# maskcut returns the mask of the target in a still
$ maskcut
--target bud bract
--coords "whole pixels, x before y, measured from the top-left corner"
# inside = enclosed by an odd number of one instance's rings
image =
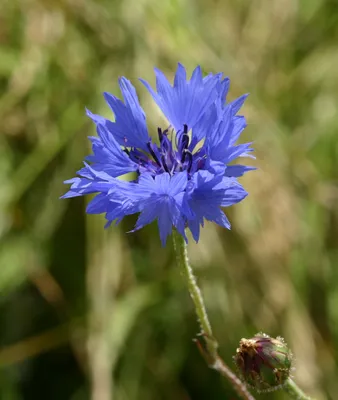
[[[281,388],[290,376],[292,365],[292,354],[282,337],[272,338],[267,335],[262,333],[258,333],[252,339],[241,339],[239,348],[237,350],[234,359],[243,380],[251,387],[260,392],[272,391]]]

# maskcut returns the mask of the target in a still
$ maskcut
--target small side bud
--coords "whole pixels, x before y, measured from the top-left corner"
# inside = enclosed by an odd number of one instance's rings
[[[272,338],[267,335],[262,333],[258,333],[252,339],[241,339],[240,346],[236,351],[234,359],[242,379],[251,387],[255,389],[259,392],[266,392],[276,390],[281,388],[290,376],[292,368],[292,354],[282,337]]]

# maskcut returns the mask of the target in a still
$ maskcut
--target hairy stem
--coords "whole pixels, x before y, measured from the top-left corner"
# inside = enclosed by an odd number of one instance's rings
[[[87,289],[89,310],[88,317],[88,328],[87,347],[89,376],[90,384],[90,400],[113,400],[114,396],[112,362],[112,353],[110,335],[111,317],[114,310],[114,268],[112,268],[111,263],[105,254],[105,250],[106,242],[111,240],[105,232],[93,235],[93,232],[99,232],[102,230],[96,230],[95,222],[88,218],[88,231],[91,235],[88,245]]]
[[[178,232],[174,230],[173,235],[173,239],[177,262],[184,277],[187,283],[189,292],[194,304],[196,313],[200,324],[201,334],[204,337],[206,345],[206,350],[203,349],[199,342],[198,343],[200,351],[208,363],[209,367],[214,369],[219,372],[222,376],[226,377],[240,397],[245,400],[254,400],[254,398],[248,391],[245,385],[231,370],[223,361],[218,354],[218,343],[214,337],[205,306],[201,291],[198,286],[192,269],[189,263],[186,244],[183,237]]]
[[[298,400],[311,400],[311,398],[304,393],[290,377],[283,388],[290,396],[292,398]]]

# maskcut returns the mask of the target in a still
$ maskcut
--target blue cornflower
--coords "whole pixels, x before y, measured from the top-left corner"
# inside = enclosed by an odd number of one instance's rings
[[[203,78],[200,66],[194,70],[190,80],[186,80],[186,69],[179,63],[172,87],[162,72],[155,68],[157,92],[146,81],[141,80],[148,90],[170,124],[166,129],[158,128],[158,141],[153,141],[148,132],[145,114],[139,103],[135,89],[125,77],[118,79],[124,102],[111,94],[104,92],[104,96],[115,116],[114,122],[92,113],[87,109],[87,114],[96,124],[98,137],[90,137],[94,154],[87,157],[83,168],[76,173],[80,176],[64,182],[72,185],[70,190],[62,198],[68,198],[93,193],[98,193],[87,206],[87,213],[105,213],[108,227],[112,222],[119,223],[126,215],[140,213],[134,231],[139,229],[157,219],[161,241],[163,245],[174,226],[187,242],[184,228],[189,227],[195,240],[199,240],[200,228],[206,219],[229,229],[230,223],[220,207],[227,207],[239,202],[246,197],[247,193],[236,179],[246,172],[256,168],[240,165],[228,165],[238,157],[249,156],[252,149],[249,143],[236,145],[235,143],[246,126],[245,118],[237,114],[248,95],[242,96],[230,103],[225,102],[230,83],[228,78],[222,79],[222,74],[209,74]],[[131,181],[121,180],[117,177],[131,172],[135,172],[135,179]]]

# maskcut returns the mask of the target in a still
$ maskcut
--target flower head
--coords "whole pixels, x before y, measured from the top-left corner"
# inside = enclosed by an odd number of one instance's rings
[[[252,339],[241,339],[240,346],[237,350],[234,360],[244,381],[251,387],[261,392],[266,392],[275,390],[281,388],[290,376],[292,368],[292,354],[282,337],[272,338],[267,335],[262,333],[258,333]]]
[[[203,78],[200,66],[195,69],[190,80],[186,80],[186,69],[179,63],[172,87],[161,71],[155,69],[157,92],[145,81],[141,80],[148,90],[170,124],[164,129],[159,127],[157,131],[157,141],[152,140],[148,132],[145,114],[139,103],[135,89],[125,77],[120,78],[119,83],[124,101],[108,93],[104,93],[105,99],[115,115],[115,121],[108,120],[87,110],[87,115],[95,122],[98,137],[91,137],[93,154],[87,157],[90,164],[84,163],[84,167],[77,172],[79,176],[64,182],[72,185],[70,189],[62,198],[66,198],[93,193],[98,193],[86,208],[88,213],[105,213],[108,227],[112,222],[119,223],[126,215],[140,213],[134,231],[155,220],[158,221],[160,236],[163,245],[174,227],[185,237],[185,227],[190,229],[195,240],[199,239],[200,229],[205,219],[230,229],[230,223],[220,207],[227,207],[239,202],[246,197],[247,193],[236,179],[246,172],[256,168],[240,165],[228,165],[238,157],[249,156],[252,149],[250,143],[236,145],[237,140],[246,126],[245,118],[237,114],[246,97],[245,95],[230,103],[225,102],[229,86],[229,78],[222,79],[222,74],[209,74]],[[135,172],[135,179],[131,181],[119,180],[119,176],[131,172]]]

